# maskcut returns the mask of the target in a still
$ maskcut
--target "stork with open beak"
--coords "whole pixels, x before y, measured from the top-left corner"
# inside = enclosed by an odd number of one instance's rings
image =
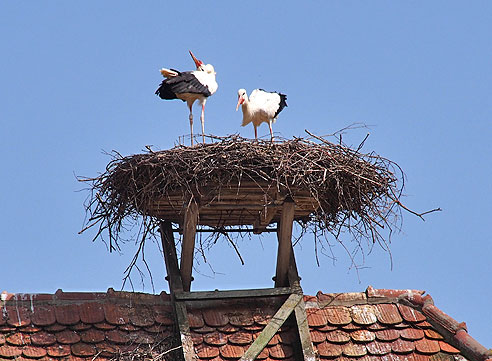
[[[280,112],[287,106],[286,99],[286,95],[276,92],[268,92],[262,89],[257,89],[253,90],[248,98],[247,94],[245,89],[238,89],[238,100],[236,112],[241,104],[243,115],[242,127],[250,123],[253,123],[255,134],[255,139],[257,139],[257,128],[262,122],[267,122],[269,126],[272,142],[274,138],[273,135],[272,125],[276,120]]]
[[[212,95],[217,91],[218,85],[216,81],[216,73],[212,64],[205,64],[200,60],[197,59],[191,51],[189,52],[195,63],[196,67],[196,71],[191,71],[181,72],[174,69],[161,68],[160,73],[167,79],[164,79],[155,93],[162,99],[180,99],[187,103],[190,112],[189,115],[191,139],[191,145],[193,145],[193,122],[192,105],[197,99],[200,103],[202,108],[201,113],[201,119],[203,143],[205,143],[204,118],[204,109],[207,98]]]

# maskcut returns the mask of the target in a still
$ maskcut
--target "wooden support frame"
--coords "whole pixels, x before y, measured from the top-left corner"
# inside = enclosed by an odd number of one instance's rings
[[[275,287],[280,287],[287,286],[288,280],[288,275],[287,275],[291,259],[292,247],[292,241],[291,243],[295,204],[293,200],[288,198],[283,202],[281,218],[278,228],[278,248],[275,281]]]
[[[194,349],[190,331],[186,306],[184,303],[175,299],[174,295],[179,292],[183,292],[183,285],[178,266],[176,251],[173,235],[172,224],[168,221],[160,221],[160,227],[161,239],[166,267],[171,296],[179,329],[182,347],[185,361],[196,361],[197,359]]]
[[[180,268],[184,291],[190,291],[192,279],[192,273],[194,253],[196,229],[198,222],[199,213],[198,212],[198,205],[194,199],[190,199],[188,206],[185,211],[183,226],[183,235]]]
[[[303,360],[308,361],[316,361],[316,355],[310,337],[306,311],[291,240],[294,217],[295,204],[292,199],[287,198],[282,205],[280,221],[277,228],[278,243],[278,249],[275,282],[275,287],[270,289],[217,291],[190,292],[192,278],[192,274],[196,229],[199,217],[199,206],[192,198],[186,209],[182,226],[183,236],[180,267],[178,267],[177,257],[171,222],[165,221],[161,223],[161,236],[170,289],[180,333],[185,361],[196,361],[196,357],[190,331],[186,306],[185,302],[231,298],[279,296],[288,295],[288,297],[272,319],[258,336],[239,361],[252,361],[257,357],[280,328],[291,315],[295,318]]]

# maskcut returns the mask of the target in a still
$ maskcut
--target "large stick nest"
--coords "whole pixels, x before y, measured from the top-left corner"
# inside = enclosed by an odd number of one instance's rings
[[[286,192],[301,191],[308,192],[317,204],[313,212],[299,220],[303,228],[322,233],[329,232],[338,240],[341,231],[347,230],[359,241],[364,238],[375,243],[385,244],[387,240],[383,234],[390,235],[402,208],[409,210],[400,202],[404,181],[404,174],[396,163],[372,153],[364,154],[360,152],[361,145],[355,150],[341,144],[334,144],[320,137],[298,138],[273,142],[261,140],[253,141],[236,136],[216,138],[214,143],[187,147],[180,145],[168,150],[125,156],[115,153],[105,172],[96,178],[83,179],[91,185],[92,195],[86,205],[88,215],[87,228],[98,227],[96,237],[109,238],[110,250],[118,246],[119,237],[126,225],[143,220],[141,231],[143,242],[148,232],[156,226],[158,220],[152,216],[150,205],[157,200],[181,193],[184,199],[188,196],[196,196],[206,187],[209,192],[220,193],[222,185],[250,181]]]

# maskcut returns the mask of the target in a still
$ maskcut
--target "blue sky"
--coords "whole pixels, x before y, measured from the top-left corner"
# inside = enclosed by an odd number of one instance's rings
[[[129,242],[121,253],[109,254],[101,241],[92,242],[92,231],[77,235],[84,222],[84,202],[89,194],[75,176],[97,176],[111,159],[104,153],[116,150],[124,155],[139,153],[147,145],[167,150],[189,131],[186,105],[178,101],[162,101],[153,94],[162,78],[157,70],[164,66],[190,71],[194,65],[187,52],[190,48],[200,59],[215,66],[219,88],[206,105],[206,133],[221,135],[236,133],[252,138],[253,127],[240,128],[241,114],[235,112],[238,88],[278,90],[288,95],[288,105],[273,128],[282,137],[305,136],[304,128],[318,134],[329,134],[358,121],[371,126],[345,134],[345,142],[355,146],[370,132],[364,151],[373,151],[398,163],[407,175],[404,201],[410,208],[421,211],[441,206],[443,212],[427,215],[426,222],[405,213],[402,231],[393,235],[390,255],[376,247],[365,258],[364,268],[355,272],[341,246],[333,247],[336,261],[322,255],[320,268],[316,265],[312,238],[305,237],[295,250],[305,292],[360,292],[367,287],[427,290],[439,308],[461,322],[466,321],[470,334],[485,346],[492,347],[490,304],[492,264],[490,238],[492,102],[492,3],[484,1],[378,2],[343,1],[269,2],[201,2],[57,1],[30,2],[4,1],[0,4],[0,36],[2,52],[0,59],[0,149],[3,155],[0,182],[0,218],[2,250],[0,290],[24,293],[67,291],[106,291],[109,286],[120,290],[124,271],[136,247]],[[237,242],[246,264],[242,266],[227,242],[220,242],[206,255],[216,274],[202,260],[195,273],[194,290],[269,287],[275,270],[275,239],[267,235]],[[149,242],[146,251],[156,291],[167,290],[163,262],[156,245]],[[137,292],[143,289],[137,276],[133,277]],[[258,133],[266,137],[269,128],[263,124]],[[147,277],[144,291],[153,292]]]

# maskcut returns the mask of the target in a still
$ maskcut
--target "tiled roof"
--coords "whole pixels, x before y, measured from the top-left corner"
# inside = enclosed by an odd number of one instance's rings
[[[169,294],[153,295],[122,292],[115,292],[110,289],[107,293],[68,293],[59,291],[54,294],[2,294],[2,316],[0,320],[0,359],[61,360],[101,360],[119,357],[129,359],[136,356],[166,360],[178,360],[181,350]],[[423,296],[421,291],[376,290],[369,287],[364,293],[322,294],[304,297],[311,338],[320,359],[379,361],[400,360],[418,361],[471,360],[483,361],[492,357],[490,352],[468,335],[465,324],[456,321],[435,307],[430,296]],[[188,319],[196,355],[201,360],[217,361],[238,360],[271,319],[285,298],[279,297],[259,297],[244,299],[187,301]],[[287,321],[279,330],[260,354],[258,360],[298,360],[300,354],[295,323]]]

